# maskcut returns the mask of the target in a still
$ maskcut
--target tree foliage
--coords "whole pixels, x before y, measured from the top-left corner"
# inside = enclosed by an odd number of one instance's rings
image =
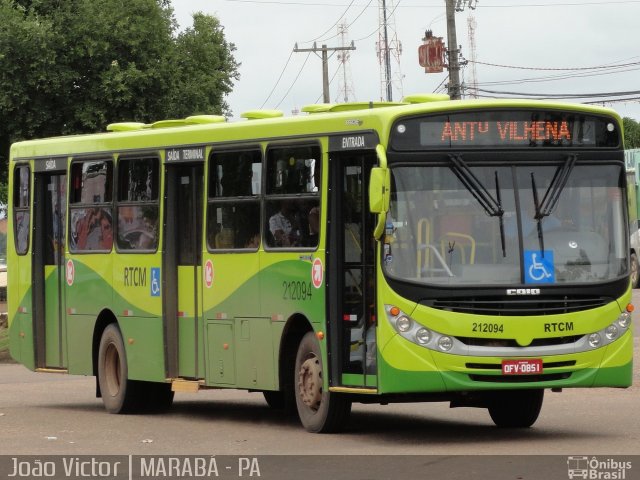
[[[223,29],[216,17],[195,13],[193,27],[178,33],[170,0],[0,0],[0,134],[0,163],[3,167],[0,180],[6,179],[6,161],[11,143],[19,140],[49,136],[100,131],[109,123],[121,121],[149,122],[166,118],[177,118],[199,113],[230,114],[229,107],[224,100],[238,78],[238,65],[233,56],[236,46],[226,41]]]
[[[623,120],[624,133],[625,147],[627,149],[640,148],[640,123],[630,118],[626,117]]]

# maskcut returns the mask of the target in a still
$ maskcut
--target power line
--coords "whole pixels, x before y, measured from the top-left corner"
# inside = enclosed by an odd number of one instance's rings
[[[631,72],[640,70],[640,67],[636,68],[630,68],[607,72],[588,73],[576,74],[567,74],[547,76],[537,77],[533,77],[511,80],[503,80],[497,81],[479,82],[479,85],[484,86],[507,85],[519,85],[529,83],[540,83],[564,80],[580,78],[594,77]]]
[[[291,59],[294,52],[292,50],[276,82],[268,96],[265,100],[260,108],[264,108],[264,105],[268,102],[279,83]]]
[[[353,4],[355,0],[352,0],[349,4],[345,10],[331,27],[330,27],[324,32],[322,34],[311,40],[305,41],[300,42],[302,43],[312,43],[319,40],[325,35],[333,29],[345,15],[349,9],[350,9]]]
[[[581,6],[585,7],[594,6],[622,4],[639,4],[640,0],[601,0],[603,1],[582,2],[544,3],[515,4],[505,5],[493,5],[479,4],[479,8],[531,8],[544,7],[542,8],[569,6]],[[330,3],[304,2],[277,0],[224,0],[227,2],[272,5],[270,4],[306,7],[345,7],[346,3]],[[423,9],[427,8],[442,9],[440,2],[429,5],[405,5],[400,8],[416,8]]]
[[[305,60],[293,82],[285,94],[280,101],[275,107],[277,109],[280,105],[285,99],[288,95],[299,78],[310,56],[311,52],[310,51],[305,59]]]
[[[593,98],[599,97],[616,96],[640,95],[640,90],[621,92],[591,93],[578,94],[576,93],[566,93],[559,94],[553,93],[532,93],[490,90],[478,88],[478,91],[491,94],[508,95],[513,95],[530,98],[535,97],[550,99]]]
[[[640,65],[640,62],[632,62],[624,64],[614,64],[586,67],[536,67],[518,66],[499,64],[469,60],[467,60],[471,63],[488,66],[503,68],[522,70],[551,71],[578,71],[602,69],[615,68],[620,68],[630,66]]]

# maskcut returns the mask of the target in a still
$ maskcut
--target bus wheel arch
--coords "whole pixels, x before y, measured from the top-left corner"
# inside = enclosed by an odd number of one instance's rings
[[[93,374],[96,378],[96,395],[99,399],[101,397],[101,393],[98,380],[98,358],[100,343],[104,331],[110,324],[114,323],[117,324],[117,320],[114,314],[109,310],[105,309],[99,314],[94,327],[92,343],[92,354]]]
[[[313,328],[310,322],[304,315],[297,314],[289,318],[284,328],[280,341],[278,364],[278,375],[279,391],[264,391],[265,399],[271,408],[280,409],[284,409],[289,415],[294,415],[296,410],[293,375],[291,373],[294,369],[297,350],[301,340],[307,332],[312,332]]]

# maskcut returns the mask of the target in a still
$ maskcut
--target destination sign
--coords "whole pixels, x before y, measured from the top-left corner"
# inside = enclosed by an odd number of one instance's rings
[[[606,118],[574,113],[531,111],[496,111],[492,112],[468,112],[402,120],[396,123],[392,132],[392,148],[396,150],[442,149],[490,147],[495,148],[557,148],[618,147],[620,142],[620,133],[615,122]]]
[[[183,162],[204,161],[205,157],[205,148],[202,146],[197,146],[191,147],[168,149],[166,151],[166,162]]]
[[[39,159],[34,162],[34,169],[36,172],[57,171],[65,171],[67,167],[67,158],[53,158]]]

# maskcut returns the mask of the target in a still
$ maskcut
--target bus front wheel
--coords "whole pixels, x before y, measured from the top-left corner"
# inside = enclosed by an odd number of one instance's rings
[[[330,392],[324,389],[324,377],[320,347],[314,332],[307,332],[300,342],[296,356],[294,386],[296,394],[296,404],[299,417],[306,430],[313,433],[324,433],[337,432],[344,427],[349,416],[351,408],[351,401],[343,395]]]
[[[494,392],[489,401],[488,411],[496,426],[503,428],[527,428],[533,425],[537,419],[541,410],[544,394],[544,389],[537,389],[535,390],[510,390]]]

